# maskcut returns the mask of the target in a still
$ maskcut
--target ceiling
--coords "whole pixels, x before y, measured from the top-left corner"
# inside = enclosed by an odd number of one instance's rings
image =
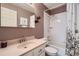
[[[33,6],[28,3],[12,3],[12,4],[20,7],[33,13],[34,13],[34,8],[32,7]]]
[[[48,9],[55,8],[65,3],[43,3]]]
[[[31,12],[34,13],[34,9],[33,5],[32,5],[29,3],[11,3],[14,5],[18,6]],[[43,5],[45,5],[48,9],[55,8],[63,4],[64,3],[43,3]]]

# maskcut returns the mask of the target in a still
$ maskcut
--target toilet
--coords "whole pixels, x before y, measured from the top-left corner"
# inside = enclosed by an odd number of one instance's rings
[[[49,46],[45,48],[45,52],[47,56],[57,56],[57,49],[54,48],[50,46]]]

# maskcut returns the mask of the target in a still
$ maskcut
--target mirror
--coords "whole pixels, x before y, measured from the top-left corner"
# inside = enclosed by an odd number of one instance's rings
[[[4,27],[17,27],[17,11],[12,10],[4,7],[1,7],[1,26]]]
[[[9,3],[5,4],[7,3],[1,3],[1,18],[0,22],[1,20],[0,25],[2,27],[24,27],[35,28],[35,17],[34,12],[32,7],[26,4],[22,3],[13,3],[15,4],[11,3],[13,4]],[[25,6],[26,6],[26,7],[25,8]]]

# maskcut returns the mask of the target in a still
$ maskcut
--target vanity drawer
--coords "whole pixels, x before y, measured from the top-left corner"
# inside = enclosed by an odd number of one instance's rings
[[[35,49],[34,50],[34,56],[39,56],[43,53],[45,53],[45,45],[45,44],[38,47]]]

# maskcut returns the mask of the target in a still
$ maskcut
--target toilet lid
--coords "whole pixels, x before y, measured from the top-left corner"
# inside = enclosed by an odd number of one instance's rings
[[[51,47],[46,47],[45,50],[50,53],[57,53],[57,50],[55,48]]]

